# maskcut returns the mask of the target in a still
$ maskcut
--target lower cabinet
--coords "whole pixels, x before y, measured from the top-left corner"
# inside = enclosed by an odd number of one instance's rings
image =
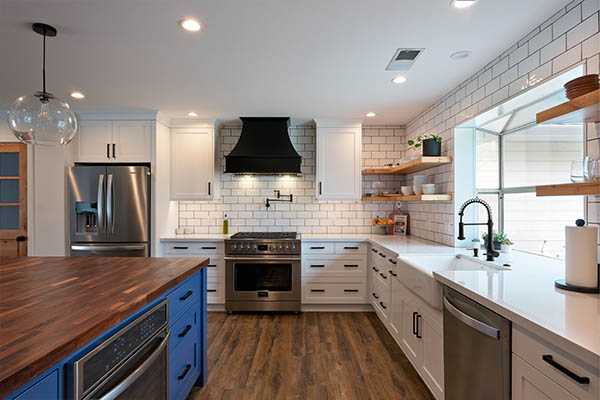
[[[524,361],[513,353],[512,358],[512,400],[578,400],[578,398],[562,388],[562,387],[547,377]]]
[[[444,399],[443,336],[442,313],[434,309],[422,300],[400,281],[396,270],[397,266],[396,257],[382,249],[374,246],[372,250],[369,266],[370,301],[375,311],[437,400]]]
[[[28,389],[16,397],[15,400],[32,400],[47,399],[45,400],[59,399],[59,384],[58,386],[59,375],[58,370],[54,370],[53,372],[36,382]]]

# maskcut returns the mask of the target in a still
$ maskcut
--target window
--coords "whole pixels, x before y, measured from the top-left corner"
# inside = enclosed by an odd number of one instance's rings
[[[564,258],[564,225],[574,224],[575,219],[584,217],[584,200],[580,197],[535,197],[535,187],[539,185],[566,183],[570,182],[571,162],[582,160],[584,156],[584,125],[535,125],[535,116],[537,112],[566,101],[562,87],[565,82],[583,74],[583,67],[578,67],[505,103],[464,125],[472,127],[474,156],[473,165],[475,169],[475,193],[490,204],[494,215],[494,230],[506,233],[513,242],[516,249],[558,258]],[[487,215],[480,206],[479,222],[487,222]],[[480,226],[479,233],[480,237],[487,229]]]

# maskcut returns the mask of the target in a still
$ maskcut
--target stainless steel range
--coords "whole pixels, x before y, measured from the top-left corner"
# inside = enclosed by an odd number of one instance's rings
[[[298,234],[294,232],[240,232],[225,241],[226,286],[225,301],[226,310],[230,312],[239,311],[286,311],[299,312],[301,301],[301,242]]]

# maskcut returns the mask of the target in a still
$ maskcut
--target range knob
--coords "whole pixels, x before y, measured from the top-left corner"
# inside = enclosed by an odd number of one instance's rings
[[[275,251],[275,246],[274,245],[270,245],[269,249],[271,252]]]
[[[247,251],[251,250],[250,249],[250,244],[248,243],[246,243],[246,247],[245,245]]]
[[[237,250],[237,243],[236,245],[235,243],[231,245],[230,249],[233,253],[234,252]]]

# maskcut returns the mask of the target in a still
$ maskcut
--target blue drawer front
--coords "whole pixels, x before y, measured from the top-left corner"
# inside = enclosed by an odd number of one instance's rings
[[[198,329],[191,329],[179,344],[173,351],[170,348],[169,369],[169,385],[170,399],[175,399],[181,395],[184,399],[196,380],[198,375]]]
[[[58,387],[58,372],[56,369],[54,372],[39,381],[32,386],[20,395],[14,398],[16,400],[56,400],[59,398]]]
[[[194,274],[194,275],[175,288],[167,297],[169,302],[169,325],[171,326],[179,318],[181,313],[192,304],[198,302],[200,294],[199,278],[198,274]]]
[[[198,332],[199,303],[194,303],[189,309],[185,311],[179,319],[174,323],[170,329],[171,331],[171,336],[169,342],[169,350],[172,354],[179,344],[183,342],[187,337],[193,335],[194,331]]]

